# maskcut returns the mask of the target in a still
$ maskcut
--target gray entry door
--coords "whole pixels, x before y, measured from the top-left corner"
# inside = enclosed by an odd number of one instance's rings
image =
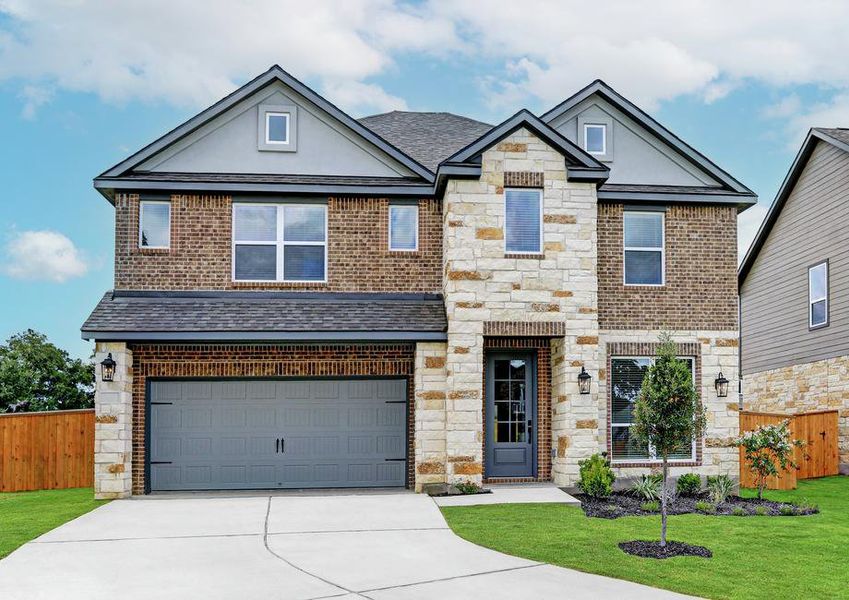
[[[383,380],[361,379],[352,380],[151,381],[149,385],[149,481],[151,490],[186,490],[404,486],[406,481],[406,436],[407,420],[406,381],[401,379]]]
[[[534,354],[525,352],[490,353],[487,358],[486,389],[486,477],[534,477],[536,472],[536,371]]]

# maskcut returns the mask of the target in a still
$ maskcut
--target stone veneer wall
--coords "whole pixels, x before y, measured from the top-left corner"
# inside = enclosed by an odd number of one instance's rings
[[[842,473],[849,473],[849,355],[743,375],[743,401],[745,410],[782,413],[791,413],[838,409],[839,460]]]
[[[675,476],[689,472],[696,472],[703,475],[727,474],[734,478],[739,477],[739,453],[729,442],[739,434],[739,405],[735,392],[738,379],[738,340],[736,331],[711,331],[692,330],[674,332],[673,339],[679,343],[683,355],[696,357],[696,374],[698,391],[706,410],[706,428],[701,443],[697,443],[696,462],[673,467],[671,473]],[[612,348],[620,356],[650,356],[654,354],[661,331],[654,330],[602,330],[600,337],[601,360],[605,366],[599,373],[599,399],[594,423],[584,423],[597,435],[597,451],[609,451],[608,369],[609,362],[608,349]],[[652,465],[645,463],[627,463],[634,466],[614,468],[618,478],[630,478],[652,471]],[[719,398],[716,394],[714,381],[720,370],[730,380],[728,398]],[[576,471],[569,474],[570,482],[563,485],[572,485],[576,479]]]
[[[446,445],[448,482],[469,479],[480,482],[483,475],[483,427],[482,400],[485,327],[489,335],[552,336],[562,346],[560,362],[552,367],[552,397],[576,408],[589,402],[578,395],[577,378],[581,364],[598,381],[597,263],[597,202],[594,184],[567,182],[564,157],[527,130],[520,129],[483,153],[480,180],[449,180],[444,197],[443,288],[448,319],[448,338],[446,392]],[[504,253],[504,184],[523,187],[543,185],[543,254],[520,258]],[[573,425],[576,419],[571,410],[564,410],[556,418],[553,433]],[[559,333],[540,333],[545,330],[558,331],[550,323],[560,325]],[[562,461],[578,461],[577,452]],[[492,327],[494,321],[505,326]],[[524,321],[539,327],[525,326]]]
[[[113,342],[107,343],[100,342],[96,344],[94,361],[97,366],[110,352],[117,363],[113,382],[104,382],[98,367],[95,378],[95,394],[94,491],[96,499],[110,499],[127,497],[131,494],[133,465],[133,410],[132,406],[133,374],[133,355],[124,343]]]
[[[446,413],[446,394],[445,389],[447,344],[443,342],[416,343],[414,374],[415,396],[415,436],[414,447],[416,478],[416,491],[421,491],[424,485],[445,482],[446,474],[446,440],[445,435]]]

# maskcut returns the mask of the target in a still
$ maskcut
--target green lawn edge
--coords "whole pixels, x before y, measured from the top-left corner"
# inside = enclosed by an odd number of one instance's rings
[[[92,488],[73,488],[71,489],[0,493],[0,560],[24,544],[47,532],[108,502],[95,500]]]
[[[662,560],[639,558],[622,553],[617,544],[622,541],[659,538],[660,520],[659,516],[629,517],[612,520],[586,518],[579,507],[551,504],[516,504],[442,508],[443,515],[454,532],[470,542],[505,553],[582,571],[627,580],[691,595],[721,599],[765,599],[810,597],[849,598],[846,575],[849,571],[849,477],[830,477],[800,482],[797,490],[784,492],[768,491],[766,497],[779,501],[816,503],[822,512],[818,515],[783,517],[682,515],[669,517],[669,539],[706,546],[715,553],[712,559],[685,557]],[[752,490],[743,490],[743,496],[754,496]]]

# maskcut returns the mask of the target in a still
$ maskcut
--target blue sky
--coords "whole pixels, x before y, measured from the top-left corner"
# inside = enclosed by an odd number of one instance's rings
[[[453,111],[496,124],[523,106],[540,113],[600,76],[758,193],[761,204],[740,217],[741,248],[747,246],[809,126],[849,126],[849,44],[838,26],[849,21],[846,4],[826,2],[815,21],[796,3],[772,2],[773,15],[728,2],[658,3],[655,18],[635,26],[642,17],[627,1],[586,8],[582,3],[522,2],[523,12],[512,2],[491,1],[489,11],[476,10],[476,3],[439,1],[407,3],[388,0],[353,0],[344,4],[261,2],[238,5],[209,0],[202,15],[189,3],[151,2],[113,5],[107,13],[97,2],[62,3],[0,0],[0,159],[5,196],[0,207],[0,337],[28,328],[38,329],[76,356],[88,357],[92,346],[79,338],[79,327],[102,293],[112,287],[113,208],[92,188],[91,178],[276,62],[356,116],[397,109]],[[604,31],[588,37],[574,33],[580,21],[607,23]],[[292,23],[291,35],[281,36],[277,24]],[[192,26],[205,35],[186,34]]]

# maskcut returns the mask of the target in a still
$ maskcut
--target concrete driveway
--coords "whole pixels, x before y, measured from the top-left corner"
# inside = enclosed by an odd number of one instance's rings
[[[253,496],[249,497],[156,497],[112,502],[30,542],[0,562],[0,599],[105,599],[200,598],[204,600],[246,598],[306,600],[324,598],[416,599],[485,597],[489,599],[542,598],[683,598],[660,590],[529,561],[488,550],[458,538],[450,531],[433,501],[426,496],[400,492],[362,494]]]

